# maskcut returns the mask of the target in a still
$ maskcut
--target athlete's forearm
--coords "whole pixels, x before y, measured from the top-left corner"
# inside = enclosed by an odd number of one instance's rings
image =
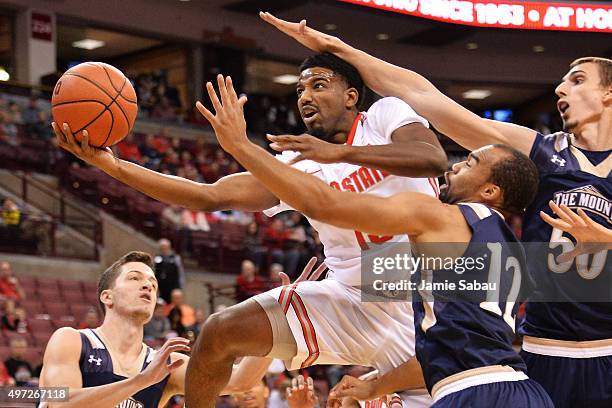
[[[396,175],[408,177],[435,177],[440,175],[446,170],[447,162],[447,158],[443,151],[430,144],[423,142],[418,141],[405,144],[393,144],[370,146],[346,146],[343,150],[342,158],[340,161],[384,171]]]
[[[69,398],[67,402],[47,403],[46,408],[80,408],[84,407],[91,408],[103,408],[114,407],[151,384],[146,383],[142,377],[137,376],[120,381],[100,386],[84,388],[73,388],[69,389]]]
[[[408,361],[388,372],[382,376],[374,380],[374,397],[378,397],[401,391],[425,388],[425,383],[421,367],[415,356]]]
[[[133,163],[121,159],[117,159],[112,163],[108,163],[103,166],[99,166],[101,169],[112,177],[149,196],[164,203],[182,206],[189,208],[213,211],[217,209],[217,198],[214,191],[210,186],[179,177],[159,173]]]
[[[272,358],[249,356],[242,359],[239,364],[234,366],[229,382],[220,393],[220,395],[226,395],[241,392],[246,392],[261,382],[262,379],[265,375],[272,361]]]

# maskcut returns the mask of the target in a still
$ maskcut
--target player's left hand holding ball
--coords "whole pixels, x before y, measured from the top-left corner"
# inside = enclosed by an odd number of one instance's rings
[[[207,91],[215,111],[215,115],[211,112],[199,101],[196,103],[196,107],[199,111],[211,124],[214,130],[219,143],[224,150],[231,154],[237,148],[241,145],[249,142],[246,133],[246,124],[244,116],[244,105],[247,101],[247,97],[243,95],[239,99],[234,89],[231,77],[224,78],[220,73],[217,77],[219,92],[221,99],[220,101],[211,82],[206,83]]]

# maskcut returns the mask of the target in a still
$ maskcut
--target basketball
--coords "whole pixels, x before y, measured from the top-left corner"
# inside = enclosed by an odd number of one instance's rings
[[[114,145],[126,137],[133,127],[137,114],[137,96],[132,84],[120,70],[108,64],[99,62],[84,62],[66,71],[58,81],[54,88],[51,102],[53,119],[61,129],[64,122],[68,124],[77,141],[81,140],[83,130],[87,130],[89,137],[89,144],[94,147],[106,147]]]

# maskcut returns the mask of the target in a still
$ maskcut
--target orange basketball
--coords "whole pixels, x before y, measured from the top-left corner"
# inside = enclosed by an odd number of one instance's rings
[[[66,71],[58,81],[54,89],[52,99],[52,113],[54,120],[61,128],[67,122],[76,139],[81,140],[83,130],[87,130],[89,137],[89,145],[96,147],[103,147],[112,146],[126,137],[133,127],[137,114],[137,97],[134,89],[130,82],[121,71],[111,65],[99,62],[84,62]]]

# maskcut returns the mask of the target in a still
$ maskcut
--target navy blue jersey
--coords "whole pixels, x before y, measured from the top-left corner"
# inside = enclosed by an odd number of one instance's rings
[[[539,246],[543,250],[538,254],[528,254],[529,267],[537,288],[526,307],[526,316],[519,329],[520,334],[543,338],[573,341],[599,340],[612,338],[612,303],[603,302],[612,295],[612,260],[607,251],[592,255],[581,255],[570,263],[559,265],[551,254],[558,255],[562,250],[562,245],[573,246],[574,239],[569,235],[553,228],[542,220],[539,213],[543,211],[556,218],[549,206],[550,199],[574,210],[581,208],[595,221],[607,228],[611,228],[612,192],[612,180],[610,173],[612,162],[611,152],[590,152],[581,150],[571,145],[571,136],[563,132],[547,136],[537,135],[530,154],[540,173],[540,184],[536,198],[527,210],[524,218],[522,239],[526,242],[542,242],[551,244]],[[561,239],[565,244],[555,243]],[[557,302],[545,302],[552,299]],[[598,262],[593,262],[596,255]]]
[[[124,380],[128,377],[118,375],[113,372],[113,364],[111,356],[108,350],[98,335],[91,328],[80,331],[82,347],[79,363],[81,372],[83,388],[92,387],[113,383],[119,381]],[[157,408],[160,401],[169,376],[159,382],[140,391],[128,399],[117,405],[116,408]],[[143,366],[141,371],[145,369],[152,359],[154,351],[146,345],[142,345],[147,348],[147,352]]]
[[[514,335],[514,318],[517,306],[514,301],[519,295],[522,280],[526,280],[525,255],[522,247],[500,214],[482,204],[459,204],[460,208],[472,231],[472,237],[462,258],[483,262],[480,266],[461,271],[456,266],[452,269],[428,271],[421,271],[415,274],[419,285],[425,280],[435,283],[454,281],[459,286],[453,291],[433,289],[433,304],[420,289],[413,303],[416,333],[416,355],[422,367],[428,391],[440,380],[466,370],[488,366],[505,365],[520,371],[527,371],[524,362],[512,347]],[[465,282],[495,283],[491,290],[470,292],[459,287],[461,280]]]

